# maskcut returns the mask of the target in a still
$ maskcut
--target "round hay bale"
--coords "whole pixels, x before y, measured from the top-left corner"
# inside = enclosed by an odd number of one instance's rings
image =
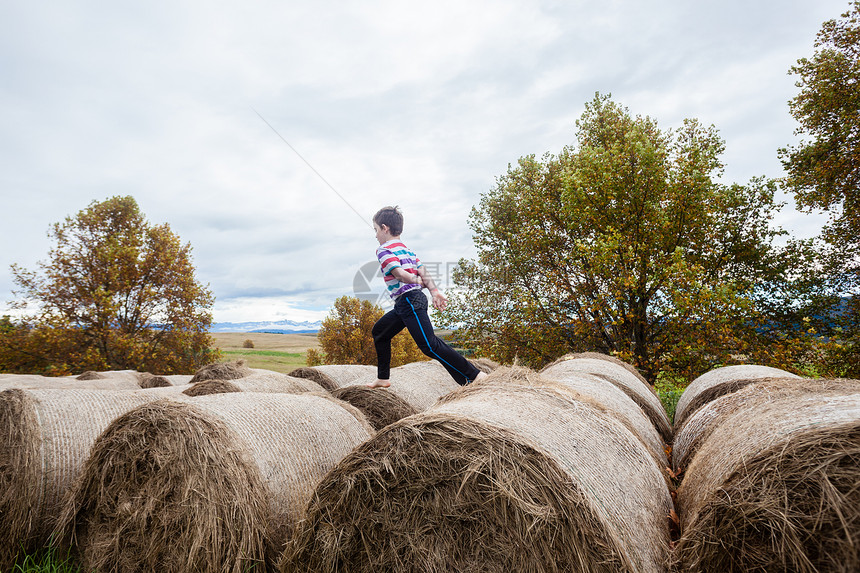
[[[569,353],[558,360],[585,359],[595,359],[607,361],[614,364],[622,367],[627,370],[639,379],[639,380],[651,389],[651,385],[646,378],[642,375],[640,371],[632,365],[626,362],[621,360],[614,356],[598,352],[583,352],[579,353]]]
[[[418,411],[423,411],[435,404],[438,399],[460,388],[443,366],[434,361],[421,361],[407,364],[390,370],[390,387],[376,390],[381,392],[385,391],[393,393]],[[371,375],[351,381],[347,385],[365,385],[377,380],[375,369]]]
[[[9,570],[16,551],[20,549],[30,552],[44,545],[53,528],[62,503],[97,437],[116,416],[159,397],[154,391],[118,391],[67,389],[13,389],[0,392],[0,540],[0,570]]]
[[[675,429],[680,428],[684,421],[703,405],[722,395],[734,392],[757,380],[768,378],[801,378],[801,377],[780,369],[761,365],[744,364],[727,366],[714,369],[707,372],[698,377],[689,384],[682,394],[677,403],[674,420]]]
[[[676,550],[677,561],[683,571],[778,571],[807,572],[860,570],[860,546],[857,542],[860,518],[860,389],[846,391],[844,382],[822,381],[814,393],[796,385],[758,393],[754,384],[732,395],[747,393],[747,402],[715,428],[691,462],[677,496],[682,535]]]
[[[317,367],[299,367],[290,372],[289,375],[294,377],[308,379],[318,384],[326,390],[331,391],[338,389],[338,384],[329,376],[320,370],[318,365]]]
[[[98,380],[106,377],[95,371],[86,371],[76,377],[77,380],[85,380],[83,381],[92,380]]]
[[[642,377],[631,372],[632,365],[625,367],[616,363],[621,361],[605,355],[599,354],[600,358],[589,356],[597,353],[584,353],[580,355],[568,355],[545,367],[542,372],[552,369],[557,377],[563,372],[572,373],[578,372],[594,375],[609,381],[628,395],[639,406],[652,422],[664,441],[668,444],[672,439],[672,427],[665,410],[656,394]]]
[[[331,393],[333,397],[347,402],[360,410],[375,430],[379,430],[401,419],[417,413],[416,409],[394,393],[366,387],[353,385],[337,389]]]
[[[632,400],[629,396],[611,382],[596,376],[584,373],[566,371],[563,366],[559,368],[549,367],[540,372],[543,378],[554,380],[601,403],[609,410],[647,446],[660,464],[661,468],[665,466],[667,461],[665,448],[666,444],[651,421],[639,405]]]
[[[184,393],[189,396],[196,396],[220,393],[238,392],[289,393],[316,392],[324,392],[323,388],[318,384],[308,379],[294,377],[284,374],[263,370],[254,370],[250,375],[243,378],[231,380],[207,380],[192,384]]]
[[[482,358],[471,359],[470,361],[480,370],[488,374],[493,372],[501,366],[498,362],[488,358],[480,357]]]
[[[508,572],[512,571],[663,572],[669,544],[668,515],[673,504],[663,479],[644,445],[606,411],[590,402],[571,399],[569,391],[515,383],[506,389],[474,383],[449,396],[429,410],[391,424],[351,453],[321,481],[308,507],[308,512],[281,560],[281,572],[350,571],[354,572],[461,571]]]
[[[174,386],[168,379],[162,376],[158,376],[147,373],[141,373],[139,379],[138,387],[145,389],[152,388],[169,387]]]
[[[191,378],[190,383],[213,379],[225,380],[229,380],[246,377],[251,373],[251,369],[247,367],[244,360],[238,360],[234,362],[215,363],[204,366],[197,370],[193,377]]]
[[[190,383],[194,375],[164,375],[163,378],[167,379],[172,385],[177,386],[186,385]]]
[[[183,394],[192,397],[215,394],[239,392],[243,391],[232,381],[226,380],[216,380],[206,380],[191,384],[183,392]]]
[[[307,394],[269,394],[239,393],[200,396],[183,402],[171,399],[154,402],[117,418],[93,446],[92,453],[62,515],[59,527],[63,541],[75,540],[76,550],[84,570],[198,572],[238,572],[254,567],[262,570],[282,549],[292,525],[300,519],[307,502],[321,477],[355,446],[370,437],[372,428],[330,398]]]
[[[789,395],[812,393],[824,395],[860,392],[860,383],[852,380],[840,379],[770,378],[763,378],[754,381],[737,391],[717,398],[702,406],[679,427],[673,445],[672,455],[673,469],[678,471],[689,465],[701,446],[710,436],[713,431],[729,417],[744,410],[750,415],[755,415],[755,408],[760,404]]]
[[[320,365],[312,367],[300,367],[288,374],[292,376],[311,379],[319,384],[326,390],[331,391],[350,384],[359,378],[366,378],[372,376],[376,377],[376,367],[368,365]]]

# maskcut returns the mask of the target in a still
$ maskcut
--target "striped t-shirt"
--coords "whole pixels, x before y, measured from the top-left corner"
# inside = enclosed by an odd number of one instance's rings
[[[392,270],[399,267],[412,274],[419,275],[417,270],[422,264],[415,253],[410,250],[398,239],[392,239],[377,247],[376,254],[380,264],[384,280],[390,297],[394,299],[406,292],[415,289],[422,289],[421,285],[414,283],[402,283],[392,274]]]

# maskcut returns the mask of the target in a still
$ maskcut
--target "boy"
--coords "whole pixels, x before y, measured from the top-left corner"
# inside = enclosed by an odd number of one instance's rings
[[[378,361],[378,379],[367,386],[374,388],[390,386],[391,339],[405,327],[424,354],[439,361],[459,385],[465,385],[488,376],[435,335],[427,313],[427,299],[421,290],[426,286],[430,291],[435,309],[444,310],[447,300],[437,287],[416,255],[401,242],[400,237],[403,227],[403,217],[397,206],[381,208],[373,217],[373,224],[379,246],[376,252],[389,294],[395,303],[394,308],[378,320],[372,330]]]

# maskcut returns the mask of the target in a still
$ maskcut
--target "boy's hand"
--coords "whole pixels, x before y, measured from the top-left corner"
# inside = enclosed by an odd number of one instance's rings
[[[440,311],[444,310],[447,304],[447,298],[437,289],[433,289],[431,293],[433,301],[433,306]]]

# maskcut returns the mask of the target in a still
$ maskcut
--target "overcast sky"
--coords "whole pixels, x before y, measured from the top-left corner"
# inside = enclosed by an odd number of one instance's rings
[[[132,194],[151,223],[165,223],[192,247],[198,278],[215,292],[215,321],[322,319],[336,297],[353,293],[355,276],[373,257],[377,245],[368,220],[381,205],[400,204],[407,220],[403,238],[426,262],[448,263],[475,254],[467,220],[470,209],[519,156],[556,152],[574,140],[575,122],[596,92],[609,93],[633,114],[653,116],[663,128],[678,127],[688,116],[716,126],[726,141],[726,181],[744,183],[754,176],[781,177],[777,149],[796,140],[787,102],[798,92],[788,71],[798,58],[812,55],[815,36],[823,22],[848,10],[848,0],[598,1],[438,1],[422,4],[394,1],[177,1],[121,2],[4,0],[0,5],[0,229],[0,313],[12,297],[11,263],[32,269],[48,256],[48,227],[99,199]],[[789,206],[777,222],[799,237],[817,234],[822,217],[798,214]]]

